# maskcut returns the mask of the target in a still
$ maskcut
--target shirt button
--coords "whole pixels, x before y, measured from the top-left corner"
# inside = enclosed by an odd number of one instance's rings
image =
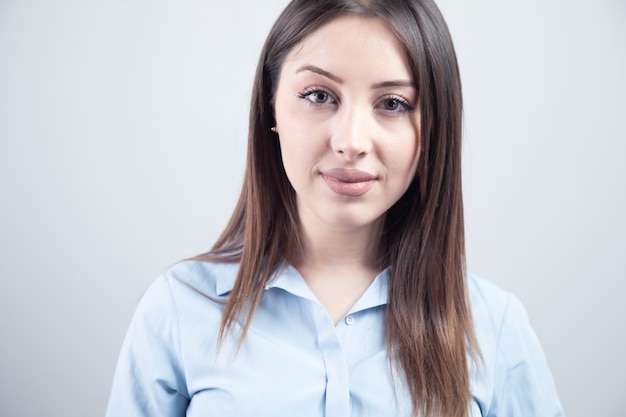
[[[354,322],[354,317],[352,315],[348,315],[345,319],[345,323],[348,325],[352,325]]]

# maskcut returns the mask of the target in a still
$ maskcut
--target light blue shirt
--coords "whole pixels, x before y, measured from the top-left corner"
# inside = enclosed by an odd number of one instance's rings
[[[288,266],[267,286],[244,343],[238,351],[240,327],[236,326],[217,352],[217,337],[223,305],[213,299],[225,300],[232,289],[238,265],[185,261],[174,266],[155,281],[141,299],[125,339],[117,367],[107,413],[108,417],[166,416],[171,417],[378,417],[411,415],[410,398],[402,383],[391,371],[383,337],[384,310],[387,298],[388,269],[381,273],[342,320],[335,326],[295,268]],[[484,361],[478,369],[471,369],[472,416],[554,417],[563,415],[553,381],[537,338],[530,326],[524,308],[514,296],[479,278],[468,276],[468,285],[476,333]]]

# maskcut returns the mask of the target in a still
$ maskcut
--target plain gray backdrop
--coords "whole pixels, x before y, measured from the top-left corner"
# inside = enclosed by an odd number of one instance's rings
[[[144,0],[0,0],[0,407],[1,417],[61,416],[70,417],[98,416],[104,413],[119,349],[133,310],[144,289],[170,264],[208,249],[226,223],[240,189],[245,153],[249,96],[257,57],[264,38],[286,0],[229,2]],[[545,349],[566,413],[571,417],[626,417],[626,314],[624,261],[626,253],[626,5],[623,0],[475,0],[439,0],[452,32],[460,62],[466,102],[464,160],[467,242],[470,269],[520,296]]]

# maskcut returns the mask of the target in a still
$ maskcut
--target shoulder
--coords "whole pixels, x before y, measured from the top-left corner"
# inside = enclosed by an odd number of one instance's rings
[[[159,279],[165,281],[170,288],[171,291],[176,292],[186,289],[192,290],[210,297],[220,297],[231,291],[239,269],[239,265],[235,263],[225,263],[211,262],[196,260],[185,260],[174,265],[164,272]]]
[[[467,282],[473,320],[478,341],[483,354],[489,356],[495,353],[495,349],[500,348],[506,336],[516,336],[520,338],[529,337],[530,326],[528,322],[528,315],[520,300],[514,295],[489,281],[472,274],[468,274]]]
[[[134,320],[148,325],[152,323],[156,328],[170,325],[177,327],[183,322],[201,310],[210,310],[218,321],[221,313],[222,302],[232,287],[238,271],[238,264],[219,263],[191,260],[186,260],[172,266],[164,272],[150,285],[141,298],[135,311]]]
[[[471,307],[475,326],[480,327],[488,327],[495,326],[499,328],[502,320],[510,308],[514,309],[516,313],[522,313],[523,308],[520,301],[511,293],[501,288],[495,284],[483,278],[477,276],[468,272],[467,280],[467,284]]]
[[[215,340],[221,320],[222,313],[229,290],[224,293],[224,288],[230,288],[238,272],[238,264],[219,263],[191,260],[186,260],[173,265],[159,276],[148,288],[139,301],[127,335],[128,342],[137,347],[148,340],[152,350],[160,348],[171,351],[171,357],[184,357],[186,351],[199,343],[208,343]]]
[[[183,415],[191,394],[185,363],[193,363],[195,371],[199,362],[195,353],[198,346],[215,346],[216,334],[219,327],[222,306],[219,295],[219,288],[234,279],[238,269],[237,265],[189,261],[184,261],[176,264],[160,275],[148,288],[140,299],[128,330],[121,350],[109,404],[107,415]]]
[[[484,279],[468,274],[467,281],[475,332],[482,358],[481,370],[472,374],[473,395],[481,410],[488,410],[487,416],[506,415],[562,416],[562,412],[552,377],[538,339],[531,325],[526,311],[519,299],[509,292]]]
[[[228,292],[234,282],[239,268],[238,264],[209,262],[196,260],[184,260],[173,265],[158,276],[147,289],[141,298],[140,305],[149,303],[151,299],[176,296],[187,291],[192,291],[213,298],[219,298],[224,292]]]

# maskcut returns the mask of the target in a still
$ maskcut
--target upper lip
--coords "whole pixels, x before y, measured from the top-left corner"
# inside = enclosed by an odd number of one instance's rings
[[[363,182],[376,180],[377,177],[367,172],[354,169],[334,168],[321,172],[322,175],[328,177],[344,182],[351,183]]]

